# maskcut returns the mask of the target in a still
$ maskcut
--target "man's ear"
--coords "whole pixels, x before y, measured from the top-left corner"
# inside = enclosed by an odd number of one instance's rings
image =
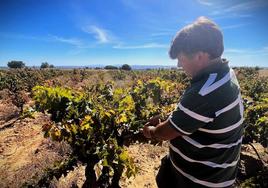
[[[201,63],[209,61],[209,54],[205,52],[199,51],[201,52],[197,52],[196,55],[196,60],[199,62],[203,62]]]
[[[195,62],[199,64],[201,62],[202,62],[203,57],[202,56],[202,52],[195,52],[197,53],[193,54],[192,58],[194,61]]]

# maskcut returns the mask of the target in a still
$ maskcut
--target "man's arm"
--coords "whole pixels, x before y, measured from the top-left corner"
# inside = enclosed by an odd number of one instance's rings
[[[181,134],[170,124],[169,120],[166,120],[166,121],[159,123],[156,127],[152,126],[147,126],[151,124],[146,124],[143,129],[143,133],[146,138],[161,140],[170,140],[175,138],[179,136],[181,136]]]

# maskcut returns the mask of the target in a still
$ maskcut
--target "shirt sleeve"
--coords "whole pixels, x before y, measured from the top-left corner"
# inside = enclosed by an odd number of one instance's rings
[[[184,96],[183,96],[181,100],[178,104],[176,108],[171,114],[168,119],[172,126],[183,135],[189,135],[193,133],[200,128],[214,121],[214,114],[212,106],[201,96],[196,95],[192,94],[188,94]]]

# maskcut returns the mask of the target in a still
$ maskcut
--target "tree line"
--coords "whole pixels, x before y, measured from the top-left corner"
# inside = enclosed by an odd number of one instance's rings
[[[8,61],[7,66],[10,68],[25,68],[26,66],[24,62],[22,61],[18,61],[14,60],[9,62]],[[113,70],[117,69],[128,70],[126,71],[132,70],[131,66],[127,64],[124,64],[120,67],[115,66],[111,65],[108,65],[104,67],[104,69],[108,69]],[[53,64],[49,64],[48,62],[42,62],[40,68],[54,68],[54,65]]]

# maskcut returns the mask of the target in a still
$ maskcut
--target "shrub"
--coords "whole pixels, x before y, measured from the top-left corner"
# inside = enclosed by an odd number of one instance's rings
[[[131,71],[130,70],[132,69],[130,65],[126,64],[123,64],[121,68],[123,70]]]
[[[11,61],[9,62],[8,62],[7,66],[10,68],[24,68],[25,67],[25,63],[22,62],[24,61]]]
[[[41,68],[54,68],[54,65],[51,64],[51,65],[47,62],[43,62],[40,67]]]
[[[105,69],[118,69],[118,67],[112,65],[108,65],[103,68]]]

